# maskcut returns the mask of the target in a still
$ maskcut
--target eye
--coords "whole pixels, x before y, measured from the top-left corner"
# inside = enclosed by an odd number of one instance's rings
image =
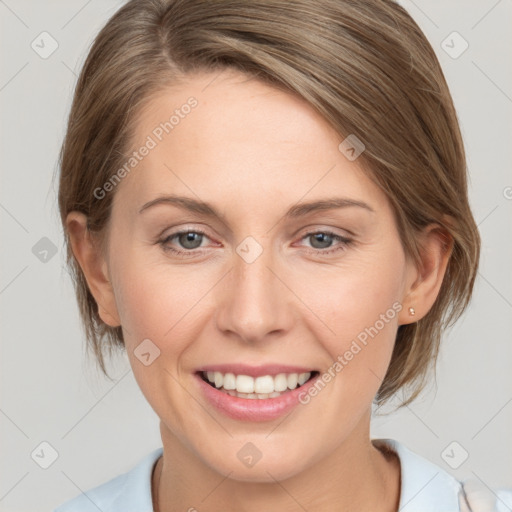
[[[192,230],[188,229],[175,232],[170,234],[158,242],[164,251],[173,253],[178,256],[198,256],[197,250],[204,246],[202,244],[205,238],[209,239],[205,232],[197,229]],[[325,255],[345,249],[352,243],[352,239],[347,238],[327,230],[307,232],[300,240],[310,240],[312,249],[310,252],[321,255]],[[333,248],[334,242],[338,243]]]
[[[351,244],[352,240],[348,238],[329,231],[313,231],[305,234],[302,238],[302,240],[309,239],[314,250],[312,252],[323,255],[328,254],[342,250],[345,250],[347,246]],[[338,242],[338,246],[331,248],[334,242]]]
[[[165,251],[173,252],[178,255],[187,255],[187,253],[196,254],[193,250],[200,248],[204,238],[208,238],[204,232],[200,230],[184,230],[176,232],[170,234],[158,242]],[[179,246],[186,250],[181,250],[172,246],[171,243],[175,238]]]

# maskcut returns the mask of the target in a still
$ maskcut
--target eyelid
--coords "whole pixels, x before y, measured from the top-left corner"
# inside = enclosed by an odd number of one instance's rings
[[[348,237],[357,237],[357,234],[353,231],[345,227],[341,228],[323,224],[320,222],[311,222],[305,226],[303,225],[298,229],[294,231],[291,235],[294,239],[302,230],[308,230],[306,233],[310,232],[309,229],[316,231],[323,231],[334,232],[340,236],[346,236],[342,233],[348,234]],[[187,230],[200,232],[212,239],[212,238],[207,232],[211,228],[196,227],[203,225],[203,223],[192,220],[188,222],[179,222],[173,225],[168,225],[162,230],[158,236],[158,238],[163,237],[165,232],[176,228],[179,232]],[[339,222],[339,219],[332,219],[333,222]],[[337,233],[337,229],[341,231],[341,233]],[[231,231],[229,231],[229,232],[231,236]]]
[[[157,235],[155,242],[184,233],[191,232],[198,233],[203,235],[212,241],[215,241],[215,236],[208,234],[212,230],[205,227],[200,227],[200,225],[186,224],[180,223],[173,226],[168,226]]]
[[[305,230],[305,234],[317,232],[331,232],[334,234],[344,237],[357,237],[356,232],[351,230],[344,227],[343,228],[325,224],[312,222],[306,226],[304,226],[295,232],[295,236]],[[340,221],[333,220],[335,223]]]
[[[215,241],[208,234],[206,231],[201,228],[197,228],[183,227],[185,228],[180,228],[173,231],[166,235],[164,234],[167,229],[163,231],[163,234],[158,237],[157,242],[164,242],[169,239],[171,239],[179,235],[183,234],[190,233],[190,232],[202,235],[211,241]],[[194,250],[190,250],[186,252],[191,252]],[[193,249],[196,250],[198,249]]]
[[[338,232],[336,230],[341,228],[334,228],[327,226],[320,226],[314,223],[313,225],[304,227],[294,233],[292,238],[298,237],[301,230],[305,230],[300,236],[299,240],[301,240],[308,235],[319,233],[328,233],[335,236],[339,236],[342,238],[347,239],[351,237],[356,237],[355,233],[345,228],[341,231],[348,233],[348,236]],[[200,227],[179,224],[176,226],[167,226],[157,237],[157,241],[163,238],[167,238],[188,232],[194,232],[199,233],[207,237],[211,240],[214,239],[206,232],[208,231]],[[165,237],[164,233],[171,229],[171,232]],[[172,231],[174,227],[177,231]],[[183,226],[178,228],[177,226]]]
[[[294,236],[299,236],[300,233],[302,233],[301,237],[306,235],[320,232],[327,233],[331,233],[335,235],[347,238],[352,237],[356,237],[356,233],[345,228],[335,227],[327,225],[318,224],[313,223],[298,230]]]

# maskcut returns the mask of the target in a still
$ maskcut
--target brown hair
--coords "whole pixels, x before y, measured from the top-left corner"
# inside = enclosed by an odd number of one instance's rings
[[[303,98],[343,136],[355,134],[367,148],[359,158],[369,174],[391,201],[405,252],[419,264],[419,230],[434,221],[452,238],[453,248],[439,295],[429,313],[417,322],[399,327],[390,366],[375,400],[380,404],[400,389],[410,391],[402,403],[409,403],[424,386],[427,373],[437,356],[442,330],[457,320],[470,301],[479,261],[480,237],[468,203],[464,147],[450,92],[433,49],[413,19],[402,7],[390,0],[131,0],[114,14],[95,39],[78,80],[60,157],[59,206],[63,227],[68,213],[75,210],[87,215],[89,231],[101,235],[108,224],[113,192],[99,201],[94,194],[124,163],[138,115],[152,96],[196,71],[213,71],[232,67]],[[112,328],[101,322],[96,303],[70,247],[68,234],[64,228],[68,258],[87,341],[105,375],[104,355],[114,347],[124,347],[121,327]]]

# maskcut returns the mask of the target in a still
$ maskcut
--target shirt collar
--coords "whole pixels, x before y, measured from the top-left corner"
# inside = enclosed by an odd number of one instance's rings
[[[456,512],[460,510],[459,502],[462,491],[461,483],[441,468],[419,455],[410,450],[402,444],[392,439],[379,439],[371,441],[377,446],[383,445],[397,454],[400,460],[401,472],[401,486],[399,506],[399,512]]]

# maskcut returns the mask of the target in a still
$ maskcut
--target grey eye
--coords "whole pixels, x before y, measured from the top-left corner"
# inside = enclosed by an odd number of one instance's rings
[[[201,233],[191,232],[187,232],[178,235],[178,239],[180,244],[185,248],[190,249],[195,249],[201,246],[202,239],[203,235]]]
[[[333,236],[327,233],[320,232],[309,236],[311,243],[312,247],[319,249],[323,249],[327,248],[332,244],[333,240]],[[316,245],[317,241],[319,245]]]

